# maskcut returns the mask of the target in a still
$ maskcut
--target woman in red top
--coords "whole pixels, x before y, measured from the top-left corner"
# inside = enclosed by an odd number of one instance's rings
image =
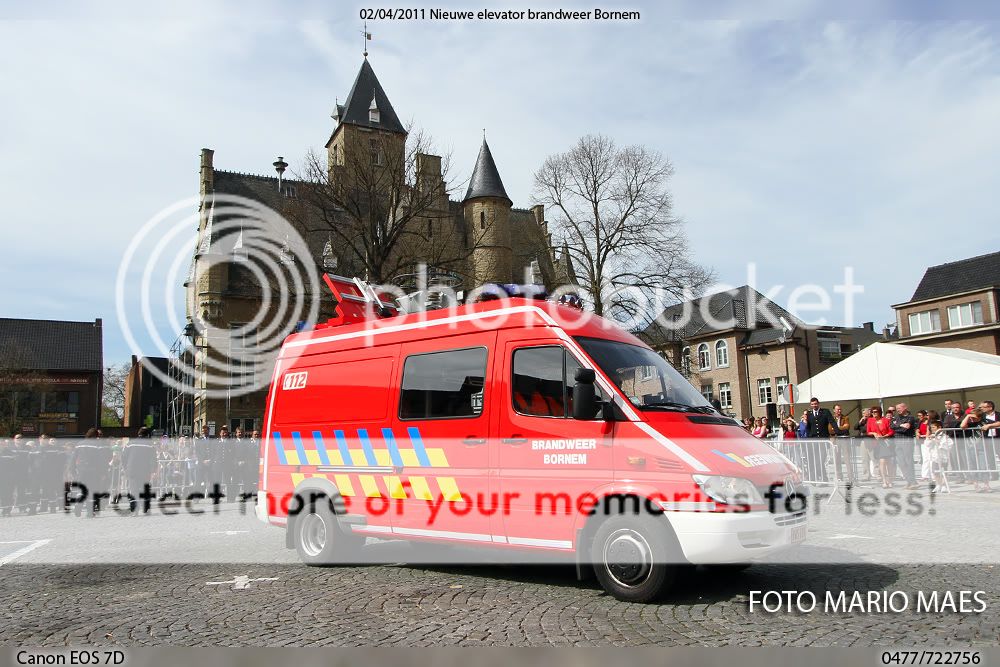
[[[893,457],[893,450],[890,439],[894,434],[888,418],[884,417],[880,407],[876,406],[872,408],[872,415],[868,420],[866,430],[868,436],[874,438],[873,456],[879,460],[879,470],[881,478],[882,487],[887,489],[892,487],[890,475],[890,467]]]

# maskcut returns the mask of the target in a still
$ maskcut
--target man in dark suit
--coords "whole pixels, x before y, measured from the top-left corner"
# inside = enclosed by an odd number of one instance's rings
[[[809,439],[827,440],[840,431],[836,420],[828,409],[820,407],[818,399],[814,397],[810,399],[810,407],[806,415],[806,432]],[[809,464],[808,469],[813,481],[828,481],[826,467],[827,445],[823,443],[809,443],[807,447]]]
[[[838,434],[840,430],[839,426],[828,409],[820,407],[818,399],[814,397],[810,399],[810,407],[807,413],[807,433],[809,438],[825,439]]]

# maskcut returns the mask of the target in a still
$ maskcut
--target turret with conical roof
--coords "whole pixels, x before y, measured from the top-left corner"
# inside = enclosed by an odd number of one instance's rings
[[[513,280],[511,237],[509,217],[512,203],[506,192],[487,142],[484,138],[463,203],[463,212],[473,246],[472,258],[475,283],[494,282],[508,283]]]
[[[378,165],[400,165],[403,150],[407,133],[379,81],[369,61],[365,59],[362,64],[346,100],[343,104],[336,103],[332,115],[336,125],[326,145],[328,152],[328,162],[331,175],[336,167],[358,159],[374,159]]]

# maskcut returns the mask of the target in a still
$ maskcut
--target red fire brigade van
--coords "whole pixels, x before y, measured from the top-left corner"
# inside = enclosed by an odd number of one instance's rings
[[[798,469],[775,450],[746,433],[735,421],[718,413],[675,369],[643,342],[602,319],[550,301],[514,298],[475,303],[447,310],[399,315],[379,304],[383,319],[373,322],[342,312],[328,324],[289,336],[282,346],[268,394],[257,512],[259,519],[286,528],[286,542],[309,565],[356,557],[366,537],[444,542],[573,555],[579,568],[591,567],[605,590],[622,600],[649,601],[666,590],[683,564],[743,564],[804,540],[806,516]],[[337,293],[344,307],[368,297]]]

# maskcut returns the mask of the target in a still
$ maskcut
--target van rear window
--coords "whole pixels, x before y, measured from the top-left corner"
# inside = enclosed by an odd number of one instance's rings
[[[467,418],[475,417],[482,413],[483,405],[487,355],[486,348],[471,348],[407,356],[404,364],[399,413],[401,419],[424,419]]]

